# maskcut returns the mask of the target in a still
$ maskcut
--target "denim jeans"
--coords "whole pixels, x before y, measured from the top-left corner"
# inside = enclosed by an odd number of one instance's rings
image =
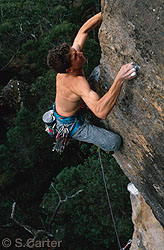
[[[70,137],[72,138],[81,141],[94,144],[100,147],[102,150],[107,151],[118,151],[121,145],[121,137],[113,132],[100,127],[98,127],[86,121],[84,121],[78,128],[75,133]],[[72,124],[67,124],[65,125],[69,128],[67,129],[72,129],[74,125],[74,123],[70,123]],[[58,119],[57,122],[57,127],[59,130],[60,126],[63,126],[63,122],[62,124]]]

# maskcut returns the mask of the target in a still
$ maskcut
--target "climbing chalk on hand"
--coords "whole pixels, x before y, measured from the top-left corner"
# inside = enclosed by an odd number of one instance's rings
[[[136,75],[136,72],[133,72],[130,76],[132,77]]]
[[[139,64],[138,64],[134,62],[133,65],[136,70],[137,74],[138,73],[140,72],[140,68]]]

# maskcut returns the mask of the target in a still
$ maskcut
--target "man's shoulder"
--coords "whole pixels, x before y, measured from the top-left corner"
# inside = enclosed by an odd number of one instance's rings
[[[73,87],[74,91],[74,93],[75,93],[79,96],[81,97],[82,96],[87,92],[90,91],[90,86],[87,80],[84,76],[77,76],[76,81],[76,82]]]
[[[77,77],[76,75],[76,79],[79,81],[87,81],[85,76],[78,75]]]
[[[85,76],[77,76],[76,80],[76,84],[77,88],[81,89],[79,90],[85,89],[90,87],[90,86]]]
[[[68,79],[68,78],[72,80],[85,81],[87,81],[85,76],[79,75],[75,76],[71,76],[71,74],[67,73],[57,73],[56,78]]]
[[[77,76],[77,78],[76,79],[78,83],[84,83],[88,85],[89,84],[85,76]]]

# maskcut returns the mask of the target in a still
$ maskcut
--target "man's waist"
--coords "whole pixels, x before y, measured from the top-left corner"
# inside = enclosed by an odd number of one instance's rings
[[[53,109],[55,117],[62,123],[65,124],[69,124],[75,122],[77,120],[79,120],[83,119],[82,116],[79,111],[75,112],[77,113],[71,116],[63,116],[59,114],[56,110],[55,106],[55,102],[53,105]]]
[[[76,112],[64,112],[60,110],[58,111],[57,107],[56,109],[55,107],[55,111],[60,117],[64,119],[67,118],[74,117],[72,118],[77,117],[78,113],[78,109]]]

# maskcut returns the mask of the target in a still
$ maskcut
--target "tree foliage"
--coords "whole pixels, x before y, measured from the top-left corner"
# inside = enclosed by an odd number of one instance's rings
[[[52,230],[55,236],[63,240],[64,249],[68,249],[66,245],[71,245],[72,249],[113,249],[111,250],[117,249],[117,243],[114,228],[112,222],[104,186],[100,165],[100,163],[97,158],[98,156],[98,152],[96,152],[95,146],[92,146],[90,155],[85,159],[84,163],[74,167],[65,167],[57,176],[54,180],[53,184],[56,188],[63,199],[76,193],[77,191],[82,190],[82,192],[73,199],[69,200],[63,204],[54,221]],[[123,174],[118,165],[111,156],[102,152],[102,156],[107,186],[112,204],[112,209],[114,213],[117,228],[123,244],[125,245],[131,235],[131,213],[129,201],[127,194],[126,185],[128,181],[125,175]],[[49,223],[49,218],[54,210],[59,198],[51,184],[49,193],[45,194],[42,206],[47,215],[47,223]]]

